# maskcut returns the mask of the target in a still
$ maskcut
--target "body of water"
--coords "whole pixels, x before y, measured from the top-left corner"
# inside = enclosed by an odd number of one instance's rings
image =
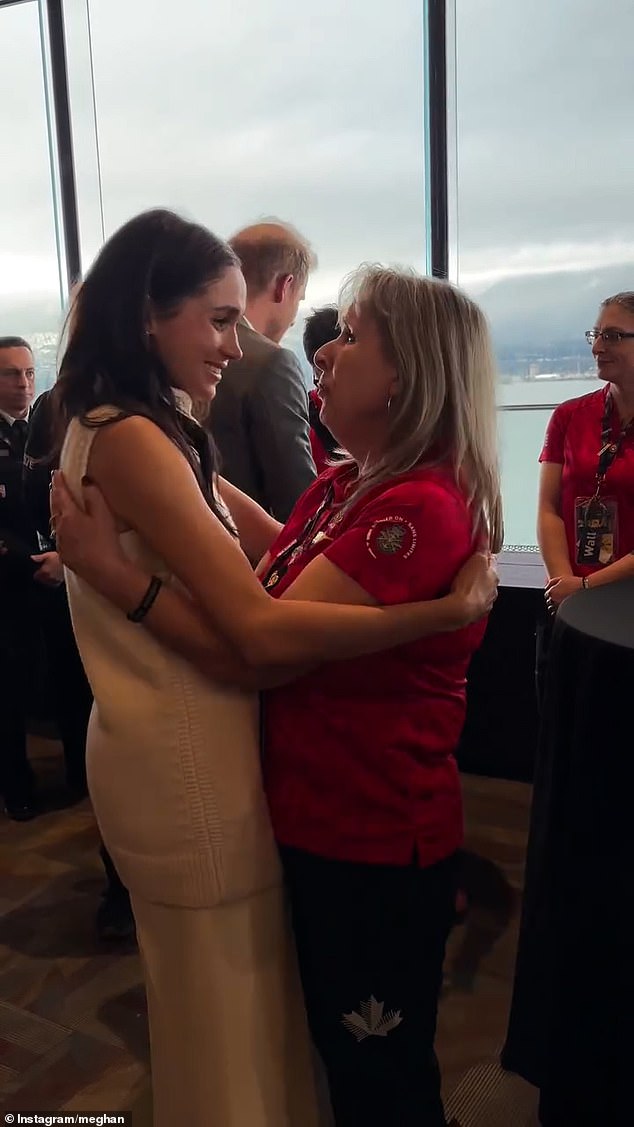
[[[536,542],[536,524],[539,459],[548,422],[556,404],[595,391],[601,384],[594,376],[586,379],[544,379],[500,384],[498,400],[500,407],[498,414],[501,454],[506,546],[534,546]]]
[[[588,393],[599,386],[595,376],[581,379],[557,379],[553,378],[500,382],[498,398],[499,408],[499,421],[505,525],[505,542],[507,546],[534,546],[536,542],[536,514],[539,465],[538,461],[547,424],[555,404]],[[37,386],[38,393],[51,386],[55,379],[56,357],[56,342],[51,335],[36,342]],[[295,345],[309,387],[312,383],[312,375],[300,349],[299,340],[289,340],[287,344]]]

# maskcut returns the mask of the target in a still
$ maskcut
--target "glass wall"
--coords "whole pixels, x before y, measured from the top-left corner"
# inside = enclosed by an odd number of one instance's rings
[[[342,276],[365,259],[425,266],[424,103],[423,90],[423,5],[421,0],[401,0],[389,13],[365,0],[325,0],[317,5],[291,0],[183,0],[158,7],[153,0],[88,0],[92,39],[94,82],[105,235],[141,209],[165,205],[199,219],[224,236],[264,216],[277,216],[294,224],[314,243],[320,265],[307,290],[307,307],[335,299]],[[83,128],[92,108],[77,89],[73,57],[69,59],[75,129]],[[298,347],[303,311],[285,343]]]
[[[25,3],[0,8],[0,42],[11,47],[3,51],[0,72],[0,136],[2,140],[2,158],[0,162],[0,335],[16,335],[28,337],[36,356],[38,389],[42,390],[54,381],[55,360],[62,299],[53,189],[53,177],[38,5],[35,0]]]
[[[321,263],[309,286],[306,307],[335,299],[341,278],[364,259],[426,267],[424,0],[402,0],[389,14],[364,0],[326,0],[317,7],[293,0],[183,0],[158,6],[151,0],[65,0],[64,9],[83,268],[87,268],[105,237],[139,210],[164,204],[203,221],[223,235],[262,217],[277,216],[294,224],[312,241]],[[501,375],[499,396],[508,546],[534,546],[537,458],[551,405],[595,387],[596,373],[583,336],[604,296],[634,286],[634,165],[630,158],[631,107],[634,102],[634,6],[630,0],[611,0],[608,12],[591,0],[536,0],[529,6],[498,0],[449,1],[450,125],[452,276],[480,300],[492,323]],[[46,4],[28,1],[0,7],[0,36],[12,49],[4,53],[0,84],[0,124],[6,157],[0,164],[0,332],[31,335],[36,345],[40,388],[52,381],[64,270],[57,249],[54,147],[51,142],[39,20]],[[301,354],[302,311],[286,342]]]
[[[538,0],[526,5],[501,0],[455,0],[455,101],[449,112],[455,123],[456,211],[453,250],[457,279],[480,301],[491,319],[501,373],[500,406],[551,404],[591,391],[596,385],[595,369],[582,333],[594,323],[599,302],[608,295],[634,287],[634,163],[631,156],[632,108],[634,101],[634,6],[630,0],[613,0],[604,8],[593,0]],[[500,410],[508,544],[534,544],[537,460],[549,411],[508,412]]]

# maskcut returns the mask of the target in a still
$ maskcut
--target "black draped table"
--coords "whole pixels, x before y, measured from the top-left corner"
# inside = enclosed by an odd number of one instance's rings
[[[540,1088],[540,1119],[543,1127],[601,1127],[634,1123],[634,581],[630,580],[580,592],[563,603],[554,626],[535,776],[523,906],[512,1006],[502,1065],[517,1073]]]

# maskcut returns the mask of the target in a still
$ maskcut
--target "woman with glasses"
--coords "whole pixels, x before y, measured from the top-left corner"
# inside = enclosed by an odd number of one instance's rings
[[[545,594],[547,610],[552,617],[564,598],[580,589],[620,580],[634,575],[634,290],[607,298],[600,307],[597,325],[585,334],[596,360],[598,375],[605,385],[590,394],[562,403],[552,414],[540,458],[541,468],[538,514],[538,540],[548,576]],[[538,629],[537,676],[538,697],[541,703],[550,629],[548,619]]]

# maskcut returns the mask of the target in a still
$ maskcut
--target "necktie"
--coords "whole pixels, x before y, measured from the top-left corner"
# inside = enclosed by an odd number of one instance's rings
[[[12,449],[16,457],[22,460],[27,436],[28,424],[26,420],[15,420],[10,429],[10,440]]]

